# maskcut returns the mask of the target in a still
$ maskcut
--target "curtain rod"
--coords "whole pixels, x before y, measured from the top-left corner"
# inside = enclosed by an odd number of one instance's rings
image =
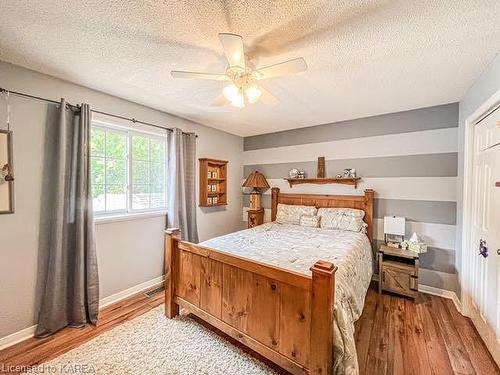
[[[114,114],[96,110],[90,110],[92,112],[124,120],[129,121],[135,124],[141,124],[157,128],[168,131],[173,131],[173,128],[167,128],[162,126],[147,122],[141,121],[136,119]],[[18,96],[45,102],[58,105],[60,104],[60,102],[53,100],[32,95],[14,91],[11,91],[0,87],[0,93],[4,93],[3,92]],[[79,108],[79,106],[74,105],[67,103],[68,106],[72,108]],[[195,133],[191,132],[183,132],[183,134],[194,135],[198,137]]]

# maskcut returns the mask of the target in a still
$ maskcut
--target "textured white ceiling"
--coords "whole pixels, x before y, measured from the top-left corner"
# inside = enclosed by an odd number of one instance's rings
[[[0,59],[166,111],[239,135],[252,135],[458,101],[500,49],[500,0],[363,1],[359,0],[288,1],[246,0],[141,1],[99,0],[1,0],[0,5]],[[258,103],[242,109],[213,110],[209,105],[223,88],[223,82],[174,80],[169,73],[171,69],[218,72],[225,71],[225,60],[217,36],[218,32],[234,32],[243,36],[249,54],[257,67],[300,56],[306,59],[309,69],[306,73],[263,81],[263,86],[280,99],[280,104],[271,107]]]

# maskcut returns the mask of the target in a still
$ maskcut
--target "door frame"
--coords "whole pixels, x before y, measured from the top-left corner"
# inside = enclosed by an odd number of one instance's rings
[[[472,280],[473,275],[472,262],[467,262],[467,250],[471,245],[471,239],[472,215],[473,211],[472,204],[473,180],[473,165],[474,157],[473,153],[474,147],[474,127],[476,123],[500,106],[500,88],[487,100],[466,118],[464,126],[464,148],[463,159],[464,163],[463,184],[462,229],[461,264],[459,278],[461,289],[461,294],[462,314],[471,317],[474,313],[471,300]],[[492,355],[496,362],[500,365],[500,345],[489,342],[485,342]],[[487,327],[476,327],[483,338]]]

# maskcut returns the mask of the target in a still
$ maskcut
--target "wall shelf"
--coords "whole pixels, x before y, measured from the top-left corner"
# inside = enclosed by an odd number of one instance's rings
[[[199,182],[200,180],[199,207],[208,207],[223,206],[227,205],[227,165],[228,161],[215,159],[203,158],[199,159],[200,166],[199,171],[200,175]]]
[[[291,188],[293,185],[304,184],[338,184],[351,185],[357,188],[358,183],[361,178],[358,177],[354,178],[305,178],[301,179],[297,178],[284,178],[289,184]]]

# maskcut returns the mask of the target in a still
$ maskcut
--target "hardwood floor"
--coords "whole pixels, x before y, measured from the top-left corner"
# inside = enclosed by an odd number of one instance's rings
[[[10,347],[0,352],[0,373],[14,374],[18,374],[24,371],[31,366],[35,366],[45,362],[77,347],[104,332],[111,329],[124,322],[132,319],[149,311],[153,308],[163,303],[164,299],[163,292],[151,297],[147,297],[144,293],[140,293],[122,301],[105,308],[99,312],[99,321],[96,327],[89,325],[81,329],[71,328],[66,328],[51,336],[43,339],[38,339],[32,338]],[[25,370],[18,371],[12,371],[13,366],[21,366]]]
[[[370,288],[367,296],[362,316],[356,323],[356,343],[361,374],[437,374],[441,375],[452,374],[500,374],[497,366],[470,320],[459,313],[451,300],[425,294],[421,294],[417,304],[412,300],[388,294],[380,295]]]
[[[387,294],[379,295],[371,288],[368,293],[363,314],[356,324],[356,341],[361,374],[440,374],[500,374],[499,370],[469,319],[460,315],[451,301],[435,296],[423,295],[418,304],[411,300]],[[53,336],[43,339],[30,339],[6,349],[0,352],[0,373],[16,374],[20,372],[10,371],[8,365],[33,366],[47,361],[80,345],[105,331],[142,314],[163,303],[163,293],[150,298],[141,293],[101,311],[98,327],[88,326],[82,329],[65,329]],[[281,369],[279,373],[287,373]]]

